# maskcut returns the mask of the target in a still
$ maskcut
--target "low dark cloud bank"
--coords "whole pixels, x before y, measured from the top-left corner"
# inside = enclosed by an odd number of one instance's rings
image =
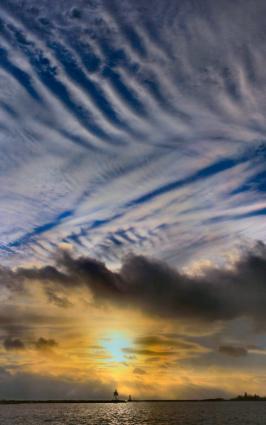
[[[1,279],[2,285],[14,286],[15,288],[32,280],[39,280],[48,291],[48,296],[51,301],[51,290],[56,294],[64,293],[71,297],[71,290],[83,286],[88,288],[92,293],[96,303],[112,303],[117,305],[132,306],[148,313],[171,318],[186,318],[198,320],[228,320],[243,316],[249,317],[262,324],[266,317],[266,247],[262,242],[258,242],[252,250],[245,251],[233,267],[220,269],[214,268],[208,268],[202,276],[189,276],[170,267],[165,263],[141,256],[130,256],[126,258],[119,272],[114,272],[108,269],[104,263],[90,258],[83,257],[75,258],[64,252],[59,256],[55,266],[27,269],[18,269],[14,272],[3,270]],[[8,276],[8,283],[5,282],[5,276]]]
[[[71,400],[85,400],[89,399],[94,400],[104,399],[108,400],[112,397],[113,389],[117,386],[117,382],[111,381],[107,384],[103,383],[98,380],[89,379],[84,382],[80,382],[76,380],[31,374],[29,373],[20,373],[12,374],[7,370],[0,367],[0,399],[47,400],[56,400],[60,399]],[[192,398],[227,397],[232,395],[218,388],[200,386],[189,383],[188,384],[180,385],[172,388],[172,393],[173,397],[188,398]],[[158,398],[158,385],[149,387],[150,398]],[[140,368],[136,368],[132,371],[134,375],[141,377],[145,374],[145,370]],[[141,389],[140,398],[145,396],[145,387],[143,383]],[[125,394],[120,394],[121,398],[128,396]],[[136,390],[139,390],[139,384],[137,384]]]
[[[35,345],[36,349],[41,350],[50,350],[56,347],[57,346],[57,342],[53,339],[46,339],[42,337],[40,337],[35,343]]]
[[[225,355],[233,357],[242,357],[247,356],[248,352],[248,351],[247,347],[242,346],[228,345],[221,345],[219,348],[219,352]]]
[[[59,399],[102,399],[100,398],[110,399],[115,383],[111,382],[107,385],[98,381],[90,379],[82,383],[77,380],[38,375],[27,373],[20,373],[12,374],[4,368],[0,368],[0,399],[8,399],[39,400],[48,399],[52,400]]]
[[[5,339],[3,343],[4,348],[8,351],[12,351],[13,350],[15,351],[20,350],[24,350],[25,348],[25,346],[23,342],[18,338],[11,338],[9,337]]]
[[[14,338],[10,336],[7,336],[3,341],[3,347],[4,347],[6,351],[19,351],[27,349],[25,348],[30,348],[33,346],[36,350],[43,351],[49,351],[58,346],[58,343],[53,339],[48,339],[41,337],[39,338],[31,344],[27,344],[19,338]]]

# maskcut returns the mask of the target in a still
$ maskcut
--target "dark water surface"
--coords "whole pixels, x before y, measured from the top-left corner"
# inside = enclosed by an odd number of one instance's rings
[[[266,424],[266,402],[180,402],[176,403],[170,402],[156,403],[142,402],[138,403],[114,404],[105,403],[101,404],[94,403],[90,404],[36,404],[14,405],[0,405],[0,425],[40,425],[44,424],[65,425],[124,425],[141,425],[145,424],[158,425],[257,425]]]

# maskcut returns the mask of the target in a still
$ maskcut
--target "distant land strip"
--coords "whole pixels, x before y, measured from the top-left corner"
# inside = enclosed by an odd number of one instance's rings
[[[147,402],[151,403],[180,402],[224,402],[247,401],[266,401],[266,397],[254,396],[247,397],[243,396],[239,396],[234,398],[229,399],[221,398],[195,399],[141,399],[128,401],[126,400],[120,400],[116,401],[110,400],[54,400],[0,400],[0,405],[11,404],[35,404],[64,403],[68,403],[74,404],[81,403],[85,404],[86,403],[110,403],[114,404],[121,403],[132,403]]]

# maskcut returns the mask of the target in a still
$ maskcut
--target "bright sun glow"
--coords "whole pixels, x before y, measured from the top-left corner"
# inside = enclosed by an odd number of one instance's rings
[[[112,333],[101,341],[101,345],[107,350],[110,355],[111,353],[111,361],[122,362],[126,360],[126,354],[124,350],[124,349],[129,348],[132,344],[130,340],[127,335],[117,332],[113,332],[115,333]]]

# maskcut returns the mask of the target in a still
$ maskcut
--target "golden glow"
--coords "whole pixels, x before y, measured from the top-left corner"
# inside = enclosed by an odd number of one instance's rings
[[[214,345],[210,347],[207,342],[223,331],[222,324],[212,325],[165,319],[142,314],[138,311],[110,306],[97,306],[92,303],[86,291],[79,290],[71,294],[71,305],[64,308],[48,302],[42,291],[38,286],[32,286],[31,292],[16,304],[14,310],[26,329],[22,335],[16,335],[26,345],[24,350],[6,350],[3,346],[0,350],[0,367],[6,368],[11,374],[20,373],[28,373],[41,376],[74,380],[74,386],[83,383],[89,387],[91,381],[110,387],[110,398],[112,387],[117,386],[120,394],[132,394],[135,398],[150,397],[173,398],[198,396],[200,388],[209,389],[209,394],[214,394],[217,388],[236,394],[245,390],[263,393],[264,382],[259,368],[251,373],[248,367],[237,368],[237,359],[223,357]],[[35,342],[41,337],[48,341],[52,339],[57,342],[46,347],[39,347]],[[261,351],[252,355],[263,355]],[[27,330],[29,322],[32,326]]]

